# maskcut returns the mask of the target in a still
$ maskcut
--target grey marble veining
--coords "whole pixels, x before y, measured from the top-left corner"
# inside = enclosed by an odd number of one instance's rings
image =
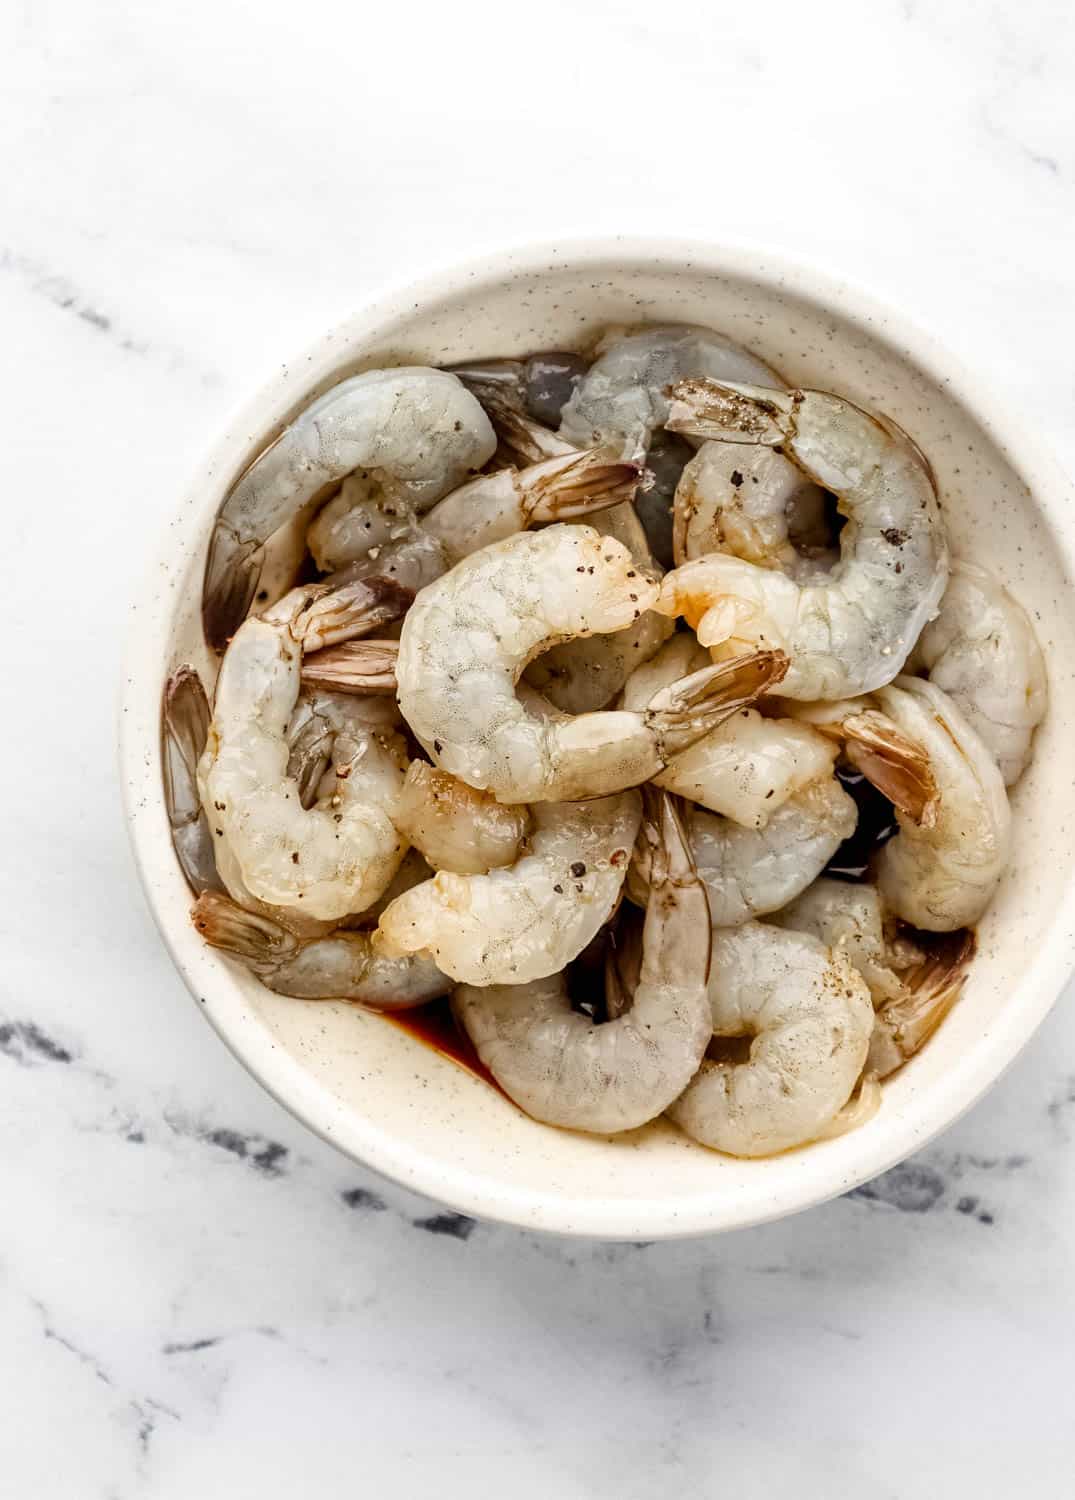
[[[990,1096],[934,1146],[852,1195],[786,1222],[717,1239],[639,1246],[560,1241],[472,1222],[372,1177],[308,1134],[244,1075],[189,1002],[145,912],[126,850],[113,765],[114,682],[129,588],[198,454],[264,374],[385,282],[500,242],[616,229],[756,239],[822,263],[907,309],[1022,407],[1069,466],[1075,459],[1071,276],[1075,22],[1055,4],[905,0],[731,9],[689,1],[659,12],[634,0],[511,11],[482,0],[465,8],[260,5],[256,23],[240,0],[173,9],[59,3],[11,8],[12,37],[0,52],[2,394],[3,616],[6,627],[5,858],[0,869],[0,1495],[112,1500],[507,1492],[516,1500],[638,1500],[658,1494],[929,1496],[1069,1493],[1075,1213],[1075,1009],[1064,1001]]]

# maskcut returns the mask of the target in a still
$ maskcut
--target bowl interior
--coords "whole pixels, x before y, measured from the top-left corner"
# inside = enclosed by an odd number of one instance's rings
[[[809,276],[714,252],[656,252],[630,247],[503,258],[490,267],[452,276],[354,319],[276,379],[220,442],[168,532],[168,549],[136,614],[124,714],[125,775],[134,843],[154,913],[184,977],[229,1045],[282,1102],[353,1156],[461,1210],[555,1230],[648,1238],[752,1223],[838,1193],[893,1163],[950,1121],[990,1083],[1044,1014],[1067,972],[1075,839],[1070,836],[1075,644],[1069,559],[1055,523],[1066,500],[1058,479],[997,409],[888,316]],[[189,927],[189,893],[172,854],[161,795],[158,720],[161,685],[174,667],[191,662],[211,687],[216,664],[203,641],[198,609],[209,523],[233,477],[311,395],[349,373],[383,364],[430,363],[587,344],[606,324],[689,320],[723,330],[760,354],[792,382],[832,389],[891,415],[917,440],[936,470],[954,552],[992,569],[1030,612],[1049,663],[1051,704],[1031,768],[1014,791],[1014,859],[979,932],[980,947],[963,1000],[921,1054],[886,1086],[879,1116],[854,1134],[765,1161],[738,1161],[698,1148],[663,1121],[608,1141],[535,1124],[490,1087],[383,1020],[343,1004],[302,1002],[274,996],[235,964],[205,947]]]

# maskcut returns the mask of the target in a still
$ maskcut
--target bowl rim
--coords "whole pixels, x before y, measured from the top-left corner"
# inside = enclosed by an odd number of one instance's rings
[[[768,1222],[842,1195],[917,1152],[971,1108],[1014,1061],[1052,1007],[1075,967],[1075,874],[1068,880],[1046,938],[1021,975],[1003,1012],[947,1074],[944,1094],[928,1090],[883,1131],[860,1137],[861,1149],[832,1159],[836,1172],[803,1170],[795,1189],[774,1195],[767,1188],[729,1200],[718,1193],[685,1197],[675,1207],[666,1199],[571,1197],[556,1192],[514,1188],[401,1145],[372,1121],[355,1117],[262,1029],[247,1030],[210,1001],[211,972],[199,959],[206,951],[191,927],[176,928],[163,917],[152,873],[166,847],[159,739],[130,709],[148,694],[158,703],[163,665],[168,659],[168,609],[161,609],[162,583],[187,562],[178,537],[195,536],[203,518],[196,499],[214,483],[220,457],[243,432],[264,430],[267,414],[277,409],[299,372],[403,317],[416,306],[512,276],[539,275],[560,263],[586,266],[613,263],[698,271],[783,286],[883,338],[955,398],[985,428],[1032,496],[1070,578],[1075,578],[1075,544],[1065,536],[1065,508],[1072,504],[1072,487],[1064,472],[1011,407],[915,322],[843,278],[754,243],[624,235],[564,239],[492,249],[414,280],[397,281],[303,349],[234,409],[161,527],[162,535],[131,605],[119,703],[119,768],[126,826],[145,899],[171,959],[193,998],[235,1057],[287,1111],[354,1160],[401,1185],[473,1217],[565,1235],[648,1240],[706,1234]],[[147,807],[147,787],[159,805]]]

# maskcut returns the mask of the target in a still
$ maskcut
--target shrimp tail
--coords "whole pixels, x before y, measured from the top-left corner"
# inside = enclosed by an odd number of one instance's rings
[[[311,587],[307,604],[295,615],[290,627],[293,638],[303,646],[304,652],[311,652],[366,634],[402,616],[414,600],[414,591],[387,577],[379,575],[334,586]]]
[[[859,1128],[870,1121],[878,1112],[881,1106],[883,1093],[878,1077],[868,1070],[863,1076],[856,1090],[848,1101],[815,1137],[818,1141],[836,1138]]]
[[[272,919],[245,910],[226,897],[214,892],[205,892],[200,895],[191,912],[193,925],[210,945],[237,957],[254,970],[271,970],[297,949],[298,943],[295,937]]]
[[[570,456],[576,449],[553,432],[526,414],[521,407],[521,397],[510,383],[502,381],[496,383],[464,374],[459,376],[480,402],[501,444],[527,463],[535,463],[558,456]]]
[[[243,543],[225,523],[218,521],[212,533],[203,581],[202,614],[203,631],[210,648],[221,653],[235,631],[246,617],[257,592],[262,566],[262,548],[254,543]]]
[[[887,716],[875,710],[867,710],[844,718],[840,727],[847,758],[896,808],[924,830],[935,826],[939,804],[939,792],[928,755],[922,747],[902,733]]]
[[[633,499],[644,471],[639,464],[620,461],[607,450],[594,449],[578,454],[571,454],[549,459],[531,468],[528,474],[518,476],[524,483],[523,511],[526,525],[574,519]]]
[[[684,972],[685,956],[681,946],[686,942],[693,946],[698,939],[693,924],[669,923],[665,917],[674,910],[692,909],[695,920],[704,931],[710,930],[710,914],[706,889],[699,877],[691,845],[676,797],[647,783],[643,788],[643,818],[639,836],[648,848],[648,895],[644,933],[641,977],[660,982]],[[705,969],[705,983],[709,976],[710,956],[707,950]]]
[[[650,701],[644,712],[645,721],[655,734],[660,754],[667,760],[776,686],[786,674],[789,664],[787,656],[778,651],[758,650],[706,667],[660,690]]]
[[[363,695],[396,694],[396,662],[399,647],[396,641],[363,639],[347,641],[304,656],[301,672],[302,684],[332,691]]]
[[[976,940],[973,932],[968,929],[956,933],[926,957],[918,967],[904,975],[902,996],[886,1003],[878,1011],[866,1067],[880,1078],[886,1077],[921,1048],[953,1008],[966,982],[968,968],[976,950]]]
[[[794,409],[803,399],[800,392],[781,392],[748,385],[705,378],[689,378],[674,383],[668,390],[670,406],[665,428],[707,440],[774,447],[786,441],[795,432]]]
[[[168,680],[164,688],[162,714],[162,761],[165,801],[175,853],[185,876],[195,895],[206,889],[220,888],[212,837],[197,789],[197,767],[207,741],[211,717],[207,697],[198,674],[192,667],[182,666]]]

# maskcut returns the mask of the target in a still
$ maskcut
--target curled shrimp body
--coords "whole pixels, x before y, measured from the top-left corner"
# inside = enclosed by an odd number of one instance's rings
[[[287,772],[291,749],[287,735],[299,695],[302,652],[356,633],[384,615],[379,592],[359,583],[337,590],[322,587],[295,589],[263,616],[247,619],[232,640],[221,666],[208,741],[198,770],[202,802],[217,841],[218,860],[223,849],[233,860],[245,889],[260,901],[301,911],[308,917],[331,921],[369,905],[391,880],[407,848],[390,819],[402,785],[406,761],[403,743],[394,733],[370,728],[357,699],[341,696],[323,711],[336,717],[330,786],[320,785],[315,805],[304,809],[299,782]]]
[[[741,1157],[768,1156],[814,1140],[826,1132],[850,1098],[865,1062],[875,1019],[869,990],[843,953],[831,951],[813,937],[752,922],[734,930],[714,932],[709,988],[712,1029],[717,1038],[751,1037],[749,1061],[703,1061],[697,1075],[667,1113],[695,1140],[717,1150]]]
[[[403,622],[397,666],[399,704],[408,724],[439,768],[504,802],[570,801],[609,794],[649,779],[675,754],[762,690],[774,673],[774,657],[764,652],[741,663],[727,663],[712,676],[700,672],[662,693],[641,712],[604,712],[553,721],[530,713],[516,695],[516,680],[533,656],[560,640],[619,629],[640,616],[656,596],[656,583],[640,574],[627,548],[586,526],[556,525],[538,533],[523,533],[482,549],[422,591]]]
[[[941,599],[948,576],[947,544],[930,468],[912,442],[890,423],[865,413],[837,396],[813,391],[782,392],[708,381],[685,381],[677,387],[669,423],[702,436],[765,446],[779,445],[807,478],[833,492],[847,523],[840,536],[840,560],[826,579],[804,583],[773,570],[718,553],[692,559],[665,577],[658,609],[685,616],[704,645],[718,652],[764,646],[785,651],[792,661],[780,694],[799,699],[831,699],[871,691],[895,678]]]
[[[611,914],[619,898],[642,813],[638,794],[632,791],[584,803],[538,804],[532,809],[533,830],[520,858],[512,865],[483,874],[461,875],[444,871],[398,898],[381,914],[380,932],[385,952],[397,954],[426,953],[450,976],[469,985],[518,984],[552,975],[573,959],[588,943]]]
[[[947,694],[994,755],[1007,786],[1016,781],[1029,761],[1031,738],[1047,707],[1047,683],[1043,655],[1025,611],[988,571],[970,563],[956,561],[936,619],[925,626],[914,653],[914,663],[928,670],[930,681]]]
[[[829,948],[842,951],[866,981],[875,1005],[875,1021],[865,1068],[868,1075],[883,1080],[917,1052],[945,1018],[961,994],[975,945],[971,933],[959,933],[955,941],[925,956],[906,938],[887,933],[879,893],[872,887],[823,878],[773,919],[781,927],[815,936]]]
[[[508,468],[474,478],[444,498],[422,517],[398,497],[361,495],[366,483],[357,476],[344,482],[340,495],[323,509],[308,531],[308,543],[316,564],[324,572],[334,572],[365,559],[376,572],[400,578],[400,568],[420,567],[421,587],[479,548],[536,525],[572,519],[632,499],[641,471],[637,465],[615,461],[604,451],[592,450],[547,459],[522,469]],[[411,586],[411,573],[405,573],[400,580]]]
[[[707,990],[710,943],[705,893],[692,868],[689,850],[667,796],[652,822],[646,819],[653,873],[644,929],[640,971],[628,1010],[601,1024],[573,1010],[562,974],[528,984],[483,988],[461,985],[453,994],[453,1008],[481,1058],[510,1098],[536,1119],[559,1126],[599,1133],[626,1131],[655,1118],[684,1088],[699,1066],[712,1028]]]
[[[714,928],[732,927],[781,909],[813,882],[857,824],[857,806],[832,774],[815,780],[784,802],[761,828],[749,828],[695,806],[688,811],[686,825],[698,872],[706,887]],[[644,904],[647,872],[644,856],[633,861],[626,888],[633,901]]]
[[[615,447],[628,460],[643,461],[655,432],[665,426],[669,414],[668,387],[688,377],[709,377],[724,381],[744,381],[768,385],[780,382],[772,368],[726,337],[703,327],[675,324],[646,327],[630,332],[611,330],[597,347],[597,357],[564,407],[559,435],[578,448],[598,444]]]
[[[423,511],[489,460],[496,446],[496,437],[480,404],[454,376],[438,370],[413,367],[370,371],[341,382],[303,410],[247,468],[229,491],[218,514],[209,547],[203,594],[203,622],[208,641],[221,650],[244,617],[258,587],[261,551],[268,539],[324,490],[356,469],[365,470],[373,483]]]
[[[626,628],[609,633],[568,640],[543,653],[526,668],[525,680],[557,708],[569,714],[591,713],[610,706],[630,675],[642,663],[648,661],[673,632],[673,622],[649,608]],[[601,535],[613,538],[627,547],[639,572],[659,577],[659,571],[634,506],[623,504],[590,517],[588,524]]]
[[[882,847],[877,866],[878,887],[887,909],[918,928],[942,932],[972,926],[984,912],[1007,863],[1010,850],[1011,815],[1003,780],[991,753],[949,697],[930,682],[904,676],[874,695],[880,708],[900,731],[924,751],[936,791],[919,822],[896,806],[899,833]]]
[[[706,442],[685,466],[675,492],[673,511],[673,552],[676,565],[715,552],[726,553],[761,567],[783,571],[793,578],[806,579],[835,561],[828,553],[809,555],[795,545],[792,532],[797,520],[814,516],[823,506],[823,491],[809,482],[787,458],[768,447],[748,448],[740,444]]]
[[[393,820],[398,830],[416,847],[434,870],[463,875],[481,874],[516,863],[531,821],[526,808],[508,806],[418,759],[409,766]]]
[[[765,717],[753,709],[743,709],[673,758],[654,780],[656,784],[748,828],[762,828],[788,799],[818,779],[831,779],[838,747],[819,730],[791,719]],[[680,632],[627,680],[622,704],[631,710],[650,700],[656,692],[700,668],[708,656],[690,633]],[[778,678],[769,687],[779,689]]]
[[[265,914],[250,912],[215,892],[201,894],[192,912],[192,922],[207,942],[241,961],[272,991],[296,998],[312,1000],[350,1000],[378,1010],[389,1011],[411,1008],[450,992],[451,983],[429,960],[421,958],[389,958],[377,951],[370,932],[340,930],[326,936],[301,940]]]

